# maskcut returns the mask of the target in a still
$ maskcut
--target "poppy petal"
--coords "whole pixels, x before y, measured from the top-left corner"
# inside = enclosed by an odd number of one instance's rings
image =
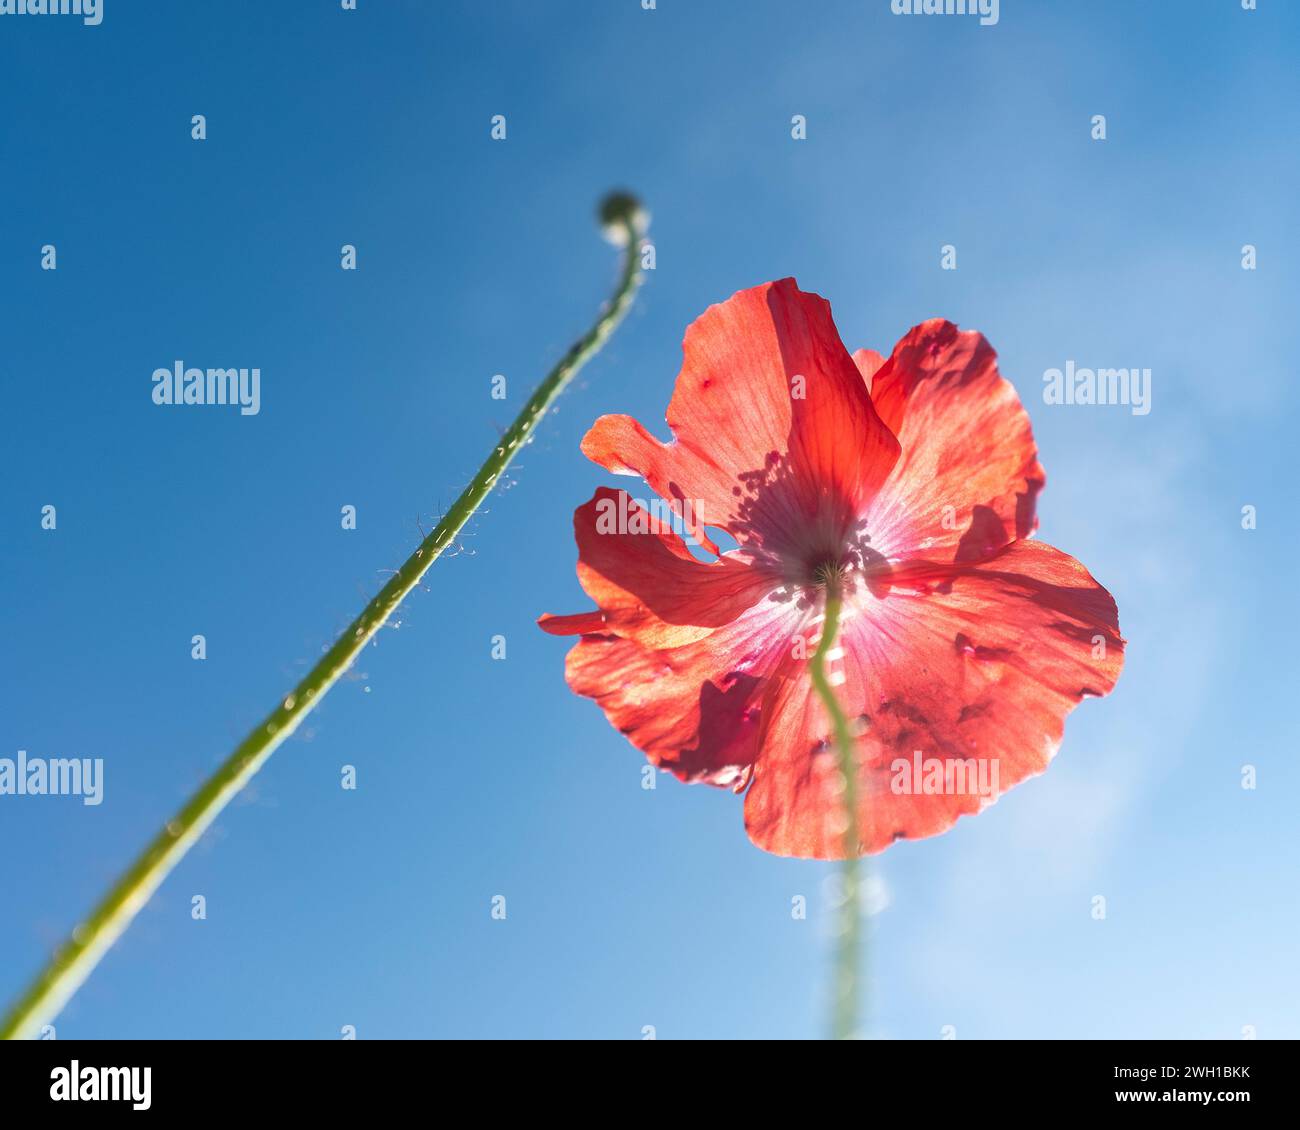
[[[865,517],[872,548],[894,560],[920,554],[931,559],[967,561],[987,556],[1016,538],[1028,537],[1036,529],[1035,501],[1045,482],[1029,420],[1014,387],[998,373],[996,353],[980,333],[960,330],[951,322],[935,318],[912,328],[882,365],[877,355],[863,349],[854,355],[878,413],[899,440],[903,452]]]
[[[674,438],[665,445],[626,415],[601,417],[583,439],[583,452],[608,470],[641,475],[665,500],[684,502],[693,513],[692,531],[711,551],[718,552],[703,530],[708,525],[724,529],[740,543],[787,555],[811,539],[841,538],[885,479],[898,456],[898,444],[873,407],[858,369],[842,343],[824,298],[800,291],[792,278],[741,291],[727,301],[709,308],[685,333],[683,363],[666,417]]]
[[[594,628],[585,616],[554,618],[540,625],[553,634],[584,634],[595,631],[627,637],[652,648],[680,646],[706,637],[717,627],[729,623],[780,585],[780,577],[765,567],[750,564],[742,554],[729,554],[708,563],[696,559],[666,519],[644,508],[623,491],[602,487],[574,515],[575,536],[579,550],[578,579],[598,607],[599,624]]]
[[[1084,697],[1109,693],[1119,675],[1124,655],[1114,600],[1075,559],[1037,541],[1015,541],[988,560],[900,574],[882,599],[860,590],[848,602],[839,640],[837,697],[857,727],[859,834],[864,852],[879,852],[899,838],[919,838],[945,832],[961,814],[975,813],[1013,785],[1044,770],[1061,742],[1065,717]],[[754,844],[779,855],[842,859],[844,821],[836,759],[825,714],[803,667],[783,673],[765,717],[762,746],[745,803],[746,827]],[[926,770],[936,760],[947,773],[961,761],[967,788],[926,792],[923,780],[912,781],[918,753]]]
[[[552,635],[564,636],[604,632],[604,616],[600,609],[582,613],[563,615],[546,613],[539,617],[537,623],[541,629]]]
[[[763,601],[706,639],[674,648],[654,649],[633,640],[607,634],[585,635],[567,654],[566,679],[573,692],[594,699],[611,723],[656,765],[689,782],[702,782],[739,791],[746,786],[756,754],[765,698],[772,690],[768,677],[789,651],[791,637],[789,608]]]

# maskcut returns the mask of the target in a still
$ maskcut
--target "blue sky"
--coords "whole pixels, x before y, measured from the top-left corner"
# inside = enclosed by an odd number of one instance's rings
[[[907,1038],[1167,1036],[1300,1036],[1296,836],[1295,367],[1300,10],[1280,1],[1001,3],[1000,21],[891,15],[888,0],[800,4],[770,0],[539,2],[174,3],[109,0],[98,28],[64,17],[0,17],[0,295],[3,623],[0,755],[104,758],[105,801],[0,796],[0,997],[10,998],[159,825],[328,644],[464,484],[528,392],[589,320],[616,272],[590,216],[605,189],[629,185],[651,208],[657,263],[628,322],[562,401],[462,540],[358,665],[167,883],[57,1023],[61,1037],[185,1037],[492,1036],[818,1036],[826,1030],[829,942],[824,865],[764,856],[745,839],[738,797],[672,780],[641,789],[641,757],[562,681],[565,643],[536,631],[536,614],[587,607],[575,580],[570,512],[609,477],[577,451],[585,427],[604,411],[662,421],[689,321],[736,290],[788,274],[831,300],[845,344],[886,350],[914,323],[938,314],[986,333],[1030,410],[1047,474],[1040,537],[1080,558],[1115,595],[1130,649],[1117,691],[1076,711],[1051,770],[938,839],[896,845],[871,865],[889,904],[870,921],[871,1034]],[[150,374],[175,362],[262,368],[261,413],[155,407]],[[1151,368],[1152,411],[1043,404],[1042,372],[1066,364]],[[338,269],[342,244],[358,247],[359,271]],[[491,115],[507,115],[508,140],[489,139]],[[358,529],[340,530],[340,506],[358,507]],[[207,141],[190,139],[191,115],[207,115]],[[57,246],[58,270],[40,270],[42,245]],[[806,115],[808,140],[791,140],[791,115]],[[342,765],[357,766],[359,789],[340,789]],[[208,659],[189,658],[194,633],[207,635]],[[1107,115],[1107,140],[1090,139],[1092,115]],[[957,248],[958,270],[940,270],[942,245]],[[1245,243],[1258,247],[1258,270],[1240,269]],[[509,400],[490,399],[496,373],[507,375]]]

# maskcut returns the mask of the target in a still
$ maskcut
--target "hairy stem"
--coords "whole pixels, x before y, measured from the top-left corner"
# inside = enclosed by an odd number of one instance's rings
[[[239,745],[155,838],[70,936],[0,1022],[0,1039],[31,1037],[54,1018],[175,867],[231,801],[340,678],[479,507],[552,404],[582,366],[598,351],[628,311],[640,280],[640,245],[647,221],[635,199],[622,193],[606,198],[599,214],[608,236],[625,247],[621,274],[612,297],[587,333],[574,343],[537,389],[466,488],[436,526],[307,675]]]
[[[838,943],[835,968],[832,1036],[836,1039],[851,1039],[857,1034],[858,956],[860,933],[859,856],[860,852],[857,813],[856,763],[849,724],[826,674],[825,662],[837,636],[842,605],[839,580],[832,578],[827,581],[821,637],[810,662],[810,672],[814,687],[832,722],[839,766],[843,780],[843,801],[845,818],[842,904],[839,909]]]

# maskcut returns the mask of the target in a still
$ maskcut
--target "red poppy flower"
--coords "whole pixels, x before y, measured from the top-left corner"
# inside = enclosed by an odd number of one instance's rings
[[[1061,742],[1065,717],[1085,696],[1107,694],[1120,674],[1123,649],[1114,601],[1079,562],[1034,539],[1036,498],[1044,482],[1028,417],[984,337],[937,318],[912,328],[887,359],[865,349],[851,356],[840,340],[827,302],[786,279],[741,292],[706,311],[686,332],[683,365],[666,417],[674,438],[664,444],[627,416],[602,416],[583,439],[582,451],[612,472],[640,475],[660,497],[649,509],[605,487],[575,513],[579,581],[598,609],[538,621],[548,633],[581,635],[567,658],[567,682],[576,693],[595,699],[611,723],[653,762],[681,779],[745,791],[745,826],[755,845],[780,855],[842,858],[845,817],[830,720],[812,687],[807,664],[819,636],[828,568],[843,578],[843,612],[830,667],[839,702],[855,722],[859,849],[876,853],[898,839],[936,835],[1021,780],[1043,771]],[[702,561],[659,517],[665,501],[710,557]],[[720,554],[708,529],[725,529],[739,547]]]

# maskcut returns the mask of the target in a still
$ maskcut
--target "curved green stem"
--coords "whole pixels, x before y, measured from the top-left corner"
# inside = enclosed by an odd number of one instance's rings
[[[810,662],[810,672],[813,684],[832,722],[843,785],[843,800],[846,820],[844,832],[843,899],[840,911],[834,992],[832,1035],[836,1039],[850,1039],[856,1035],[858,983],[857,968],[860,930],[859,889],[859,836],[857,820],[857,777],[852,735],[848,721],[826,675],[825,660],[837,636],[842,603],[838,578],[829,578],[826,585],[824,616],[820,640]]]
[[[618,193],[604,200],[599,216],[608,235],[625,245],[623,266],[614,294],[591,328],[568,351],[533,394],[475,476],[432,531],[312,669],[236,749],[153,840],[86,919],[75,930],[0,1022],[0,1038],[9,1039],[35,1035],[41,1026],[53,1019],[196,841],[345,672],[482,503],[547,410],[586,361],[597,352],[628,311],[640,280],[640,244],[647,222],[634,198]]]

